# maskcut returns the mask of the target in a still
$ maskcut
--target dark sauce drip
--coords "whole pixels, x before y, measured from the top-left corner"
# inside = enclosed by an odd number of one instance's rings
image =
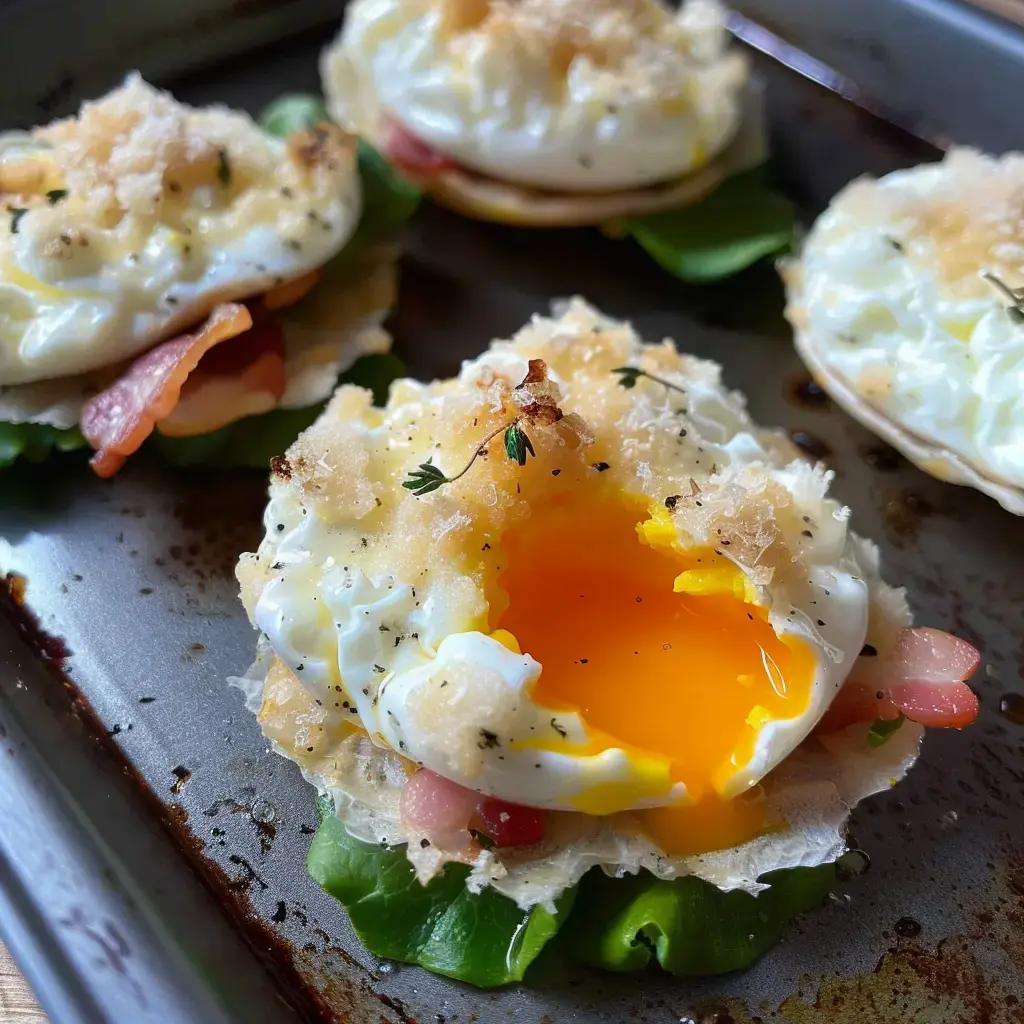
[[[831,400],[823,388],[808,374],[802,374],[790,383],[789,398],[793,403],[812,408],[822,409],[831,406]]]

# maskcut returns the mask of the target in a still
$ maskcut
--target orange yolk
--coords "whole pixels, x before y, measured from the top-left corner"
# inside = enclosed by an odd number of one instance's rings
[[[522,649],[543,666],[532,697],[546,708],[578,711],[591,739],[581,755],[616,747],[667,760],[673,782],[683,782],[695,804],[637,812],[649,834],[668,852],[687,853],[736,845],[763,830],[763,801],[719,796],[733,775],[752,758],[760,730],[767,721],[795,718],[807,710],[816,663],[809,646],[794,638],[779,638],[768,622],[764,610],[733,595],[673,593],[673,583],[683,570],[732,570],[731,563],[709,551],[682,554],[654,549],[637,538],[637,509],[599,499],[589,504],[564,502],[547,507],[503,536],[507,565],[498,578],[509,604],[495,625],[513,634]]]

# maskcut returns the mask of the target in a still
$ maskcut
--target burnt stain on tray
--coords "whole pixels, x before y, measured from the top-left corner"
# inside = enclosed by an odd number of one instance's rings
[[[0,613],[13,622],[22,638],[68,695],[71,710],[121,773],[131,781],[173,843],[186,856],[206,888],[264,968],[276,980],[283,999],[308,1024],[339,1024],[368,1020],[406,1024],[414,1020],[398,1001],[374,989],[375,978],[339,947],[329,945],[329,937],[323,929],[315,929],[322,944],[306,943],[300,950],[284,939],[268,922],[255,913],[248,898],[253,884],[265,891],[271,886],[244,856],[229,853],[227,861],[239,870],[234,877],[204,853],[206,842],[192,830],[188,810],[176,802],[165,803],[128,759],[80,690],[65,672],[71,653],[63,639],[47,633],[26,601],[28,581],[22,574],[9,572],[0,581]],[[118,967],[119,939],[115,926],[110,924],[106,935],[98,937],[113,969]],[[337,975],[332,965],[336,960],[345,964],[350,975],[354,967],[361,975],[358,982]],[[252,811],[250,806],[224,800],[223,806],[232,813]],[[181,785],[191,774],[180,766],[172,771]],[[58,923],[82,930],[84,919]],[[310,974],[320,974],[320,986],[310,985]],[[253,819],[258,832],[266,832],[266,824]],[[394,1011],[396,1017],[388,1018],[381,1009]],[[303,918],[300,910],[292,916]]]

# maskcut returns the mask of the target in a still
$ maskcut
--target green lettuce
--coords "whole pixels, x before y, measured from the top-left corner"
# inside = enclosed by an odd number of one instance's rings
[[[244,418],[210,433],[190,437],[172,438],[155,431],[146,444],[147,449],[153,450],[164,460],[178,466],[215,465],[222,468],[254,468],[266,470],[272,457],[283,454],[301,432],[311,425],[319,415],[325,403],[289,410],[277,409],[261,415]],[[363,355],[339,379],[339,384],[350,383],[373,391],[375,404],[384,405],[391,382],[405,374],[405,365],[397,356],[387,353]]]
[[[538,906],[526,912],[491,887],[472,895],[464,884],[470,869],[466,865],[450,864],[425,886],[418,882],[402,848],[384,848],[352,838],[329,808],[321,806],[322,820],[306,859],[309,875],[345,906],[354,929],[367,949],[379,957],[417,964],[429,970],[485,989],[519,981],[548,941],[553,938],[572,905],[574,893],[571,889],[559,899],[555,916]]]
[[[362,214],[356,230],[343,251],[336,259],[347,260],[394,234],[414,213],[422,196],[421,190],[396,173],[386,159],[364,140],[360,140],[358,146],[358,165],[362,188]],[[330,119],[322,98],[311,94],[285,94],[273,102],[260,114],[259,122],[266,132],[282,137],[314,126],[319,122]]]
[[[384,848],[350,837],[324,799],[318,807],[322,820],[307,857],[307,869],[312,878],[345,906],[355,931],[367,949],[380,957],[418,964],[431,971],[484,988],[518,982],[545,945],[553,939],[559,954],[611,971],[641,970],[655,959],[668,972],[682,976],[717,974],[742,969],[777,943],[794,918],[820,904],[835,883],[835,865],[777,871],[763,877],[771,887],[756,898],[744,892],[724,892],[694,877],[665,882],[646,872],[614,880],[595,868],[558,900],[556,916],[537,906],[527,913],[491,887],[471,894],[464,884],[470,868],[452,863],[425,886],[419,884],[402,848]]]
[[[598,871],[591,871],[581,882],[574,912],[563,937],[576,958],[594,966],[613,971],[638,970],[654,959],[669,973],[684,976],[719,974],[744,969],[778,942],[793,919],[820,904],[835,883],[835,868],[832,863],[817,867],[788,869],[767,874],[761,879],[771,886],[756,897],[741,891],[724,892],[711,884],[693,877],[665,881],[645,872],[615,880]]]
[[[693,283],[710,283],[738,273],[765,257],[786,251],[793,243],[796,227],[796,212],[793,203],[767,185],[763,166],[731,177],[700,203],[681,209],[628,219],[619,227],[622,232],[633,236],[661,266],[681,279]]]
[[[7,468],[20,458],[33,462],[44,461],[51,453],[72,451],[86,446],[86,441],[77,428],[61,429],[42,424],[17,424],[0,422],[0,469]]]

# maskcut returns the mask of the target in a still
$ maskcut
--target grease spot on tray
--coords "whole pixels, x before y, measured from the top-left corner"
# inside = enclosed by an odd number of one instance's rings
[[[885,523],[888,529],[898,537],[911,540],[916,539],[921,522],[935,513],[936,509],[924,498],[911,492],[903,492],[887,500],[884,510]]]
[[[831,400],[826,391],[813,378],[809,373],[797,375],[789,384],[788,395],[789,400],[794,404],[810,408],[824,410],[831,407]]]
[[[880,443],[861,447],[860,452],[867,464],[876,471],[889,473],[899,470],[904,463],[902,456],[893,448],[885,444]]]
[[[794,444],[805,454],[813,460],[817,461],[824,460],[832,454],[832,449],[829,444],[816,436],[804,431],[799,430],[791,432],[790,437]]]

